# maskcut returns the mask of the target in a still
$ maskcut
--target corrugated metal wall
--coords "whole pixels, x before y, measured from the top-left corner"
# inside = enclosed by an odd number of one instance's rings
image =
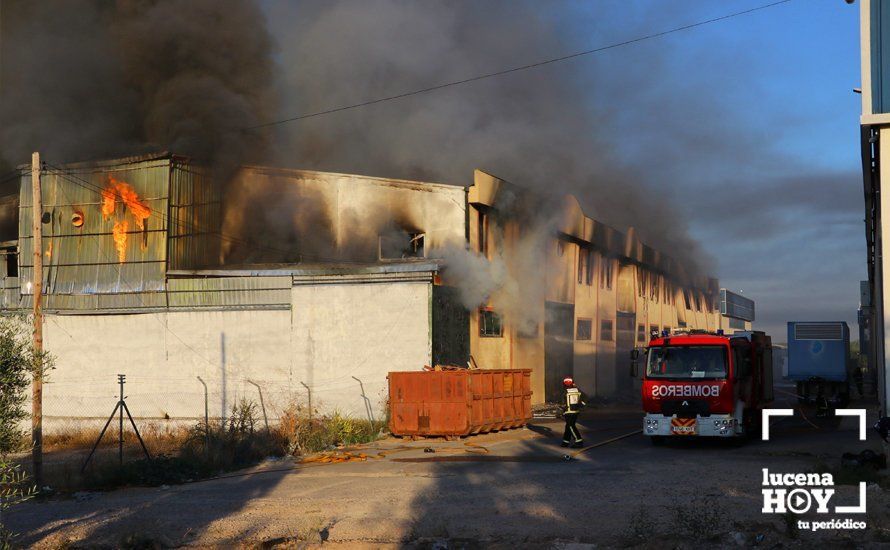
[[[290,308],[293,276],[201,276],[167,279],[168,261],[170,269],[195,269],[218,266],[220,245],[220,193],[208,176],[182,159],[164,154],[46,169],[41,180],[44,211],[48,219],[43,225],[44,281],[44,306],[45,310],[75,313],[172,309],[243,308]],[[19,202],[19,277],[5,277],[1,308],[30,308],[32,304],[33,255],[31,182],[30,175],[22,178]],[[103,190],[110,189],[110,176],[127,183],[151,212],[140,230],[132,212],[118,199],[113,213],[103,215]],[[122,262],[112,233],[116,222],[128,222]],[[75,215],[84,221],[75,224]]]
[[[169,256],[169,269],[197,269],[216,266],[220,264],[221,242],[221,192],[202,168],[191,165],[185,160],[173,157],[171,166],[170,181]]]
[[[153,305],[159,303],[159,297],[148,295],[164,292],[166,264],[166,219],[170,159],[149,157],[82,165],[73,165],[45,171],[41,180],[44,217],[48,219],[43,225],[44,282],[47,309],[111,307],[141,307],[143,300]],[[33,270],[32,206],[30,177],[24,177],[21,184],[19,223],[19,256],[21,293],[29,303]],[[126,182],[137,192],[140,201],[152,210],[140,230],[134,216],[119,200],[113,212],[104,216],[102,191],[109,188],[110,177]],[[127,222],[126,243],[121,263],[112,233],[115,223]],[[82,217],[82,226],[74,222],[75,214]],[[100,299],[95,295],[107,295]]]

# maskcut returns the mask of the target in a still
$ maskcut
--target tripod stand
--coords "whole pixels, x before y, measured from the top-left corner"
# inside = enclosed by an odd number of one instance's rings
[[[124,393],[124,387],[126,375],[122,374],[117,374],[120,387],[120,398],[99,435],[91,451],[81,469],[81,474],[86,469],[96,450],[115,415],[119,413],[119,463],[122,467],[123,461],[123,432],[124,412],[126,412],[128,418],[139,441],[147,459],[151,461],[151,457],[143,441],[127,405],[126,405]]]

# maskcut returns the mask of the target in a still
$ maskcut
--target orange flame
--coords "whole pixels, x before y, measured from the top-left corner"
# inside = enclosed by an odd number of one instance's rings
[[[126,210],[135,218],[136,226],[143,231],[145,227],[145,220],[151,216],[151,208],[140,199],[136,191],[126,182],[109,175],[107,187],[102,190],[102,211],[103,219],[107,219],[115,213],[118,200],[124,204]],[[124,263],[126,254],[127,232],[130,224],[126,221],[114,222],[113,236],[120,263]]]
[[[113,232],[113,237],[118,254],[119,262],[124,263],[126,255],[127,233],[129,226],[129,222],[125,220],[123,221],[114,223]]]
[[[126,182],[109,175],[108,178],[108,187],[102,192],[103,198],[103,205],[102,209],[103,215],[105,218],[114,213],[117,200],[119,199],[136,219],[136,224],[140,229],[144,229],[144,221],[150,216],[151,212],[149,206],[140,199],[136,191]]]

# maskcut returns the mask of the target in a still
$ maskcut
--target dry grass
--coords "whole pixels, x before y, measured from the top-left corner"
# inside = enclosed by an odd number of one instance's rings
[[[167,453],[180,448],[188,439],[192,428],[181,424],[157,423],[140,424],[140,434],[147,447],[156,453]],[[44,448],[48,453],[56,452],[89,449],[94,445],[100,433],[100,428],[94,427],[71,427],[49,433],[44,436]],[[117,423],[106,431],[99,448],[113,447],[117,446],[118,438]],[[130,425],[125,425],[124,442],[126,447],[135,447],[139,445],[137,438]]]
[[[117,422],[110,427],[90,464],[82,475],[80,469],[101,430],[95,427],[74,427],[48,434],[44,437],[46,482],[54,489],[65,492],[89,489],[105,489],[129,485],[156,485],[178,483],[214,476],[224,472],[251,466],[270,456],[299,456],[372,441],[381,436],[385,423],[357,419],[337,413],[326,416],[311,416],[301,405],[293,403],[286,407],[276,424],[267,429],[259,422],[257,405],[246,399],[235,405],[226,421],[212,420],[208,427],[202,422],[187,426],[165,422],[158,424],[140,424],[140,433],[152,456],[151,462],[145,459],[135,434],[125,424],[124,441],[124,465],[119,464]]]

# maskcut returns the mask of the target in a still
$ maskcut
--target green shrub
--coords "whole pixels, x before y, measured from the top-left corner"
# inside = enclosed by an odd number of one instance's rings
[[[28,416],[25,407],[27,392],[32,376],[36,374],[43,376],[50,366],[49,356],[45,354],[35,354],[31,343],[29,328],[23,317],[17,316],[0,317],[0,548],[8,547],[12,536],[2,523],[2,513],[11,506],[33,496],[37,489],[30,484],[29,478],[19,465],[7,461],[8,454],[21,449],[26,438],[23,428],[23,423]]]
[[[282,414],[275,430],[282,443],[283,449],[290,455],[300,455],[327,450],[341,445],[348,446],[373,441],[380,437],[386,423],[380,421],[372,422],[368,420],[358,419],[336,412],[328,416],[317,417],[310,414],[296,403],[288,406]]]

